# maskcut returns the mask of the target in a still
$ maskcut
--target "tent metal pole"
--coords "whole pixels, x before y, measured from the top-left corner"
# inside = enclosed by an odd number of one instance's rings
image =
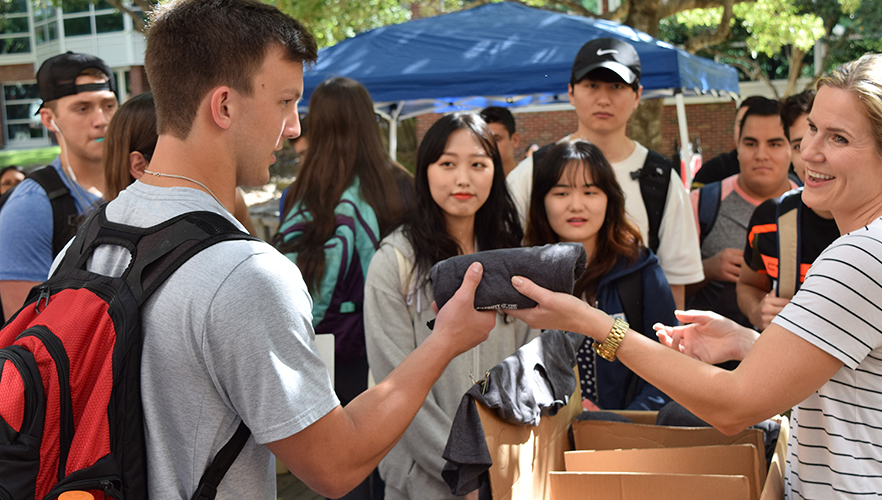
[[[677,88],[674,92],[675,103],[677,112],[680,141],[680,149],[681,175],[687,188],[691,186],[692,176],[691,168],[692,150],[692,146],[689,140],[687,121],[685,109],[685,105],[683,93],[681,88]]]
[[[397,131],[399,118],[406,102],[402,100],[392,109],[389,121],[389,156],[393,161],[397,161]]]

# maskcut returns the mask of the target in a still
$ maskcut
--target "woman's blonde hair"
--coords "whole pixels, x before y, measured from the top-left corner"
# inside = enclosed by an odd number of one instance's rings
[[[867,54],[856,60],[841,65],[828,75],[819,79],[817,83],[817,89],[826,86],[853,93],[859,100],[863,113],[869,120],[878,154],[882,155],[882,54]]]

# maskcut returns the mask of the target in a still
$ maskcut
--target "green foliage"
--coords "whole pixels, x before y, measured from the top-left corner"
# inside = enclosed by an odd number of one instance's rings
[[[754,4],[735,5],[731,39],[697,52],[701,56],[714,57],[721,62],[733,64],[751,78],[785,79],[792,64],[800,65],[799,76],[810,77],[814,75],[813,44],[822,39],[829,47],[824,69],[852,60],[865,53],[882,51],[882,0],[759,0]],[[684,44],[691,36],[714,31],[721,18],[722,8],[687,11],[663,20],[660,27],[660,37],[676,44]],[[794,46],[803,50],[805,55],[801,52],[795,51]]]
[[[749,33],[744,41],[754,57],[760,52],[772,57],[787,45],[794,45],[808,51],[817,40],[821,39],[825,34],[823,19],[814,14],[802,11],[790,0],[759,0],[755,3],[744,3],[736,4],[733,9],[734,16],[733,25],[740,25]],[[704,28],[714,28],[719,24],[722,17],[722,7],[710,9],[694,9],[676,14],[676,21],[689,30]],[[859,0],[844,0],[850,4]]]
[[[839,27],[834,31],[834,35],[828,38],[828,54],[825,63],[825,70],[855,59],[866,53],[882,53],[882,0],[863,0],[861,4],[854,12],[840,17],[838,22]]]
[[[407,21],[410,16],[409,11],[402,7],[401,2],[397,0],[278,0],[266,2],[274,5],[287,14],[303,22],[316,38],[320,47],[332,45],[341,40],[352,37],[359,33],[378,27]]]

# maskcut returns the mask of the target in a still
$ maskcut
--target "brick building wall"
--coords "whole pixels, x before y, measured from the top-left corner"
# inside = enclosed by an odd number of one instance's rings
[[[686,112],[689,135],[692,140],[699,138],[703,159],[707,160],[721,153],[727,152],[734,148],[732,133],[736,108],[733,102],[725,103],[707,103],[686,105]],[[529,145],[535,143],[541,146],[573,132],[577,129],[576,115],[572,110],[560,111],[521,113],[514,114],[517,130],[521,137],[520,147],[515,151],[516,158],[521,159]],[[662,137],[663,150],[659,152],[669,156],[674,154],[676,145],[679,141],[679,131],[675,105],[665,105],[662,117]],[[418,141],[421,141],[427,130],[441,115],[435,114],[417,116],[416,132]]]
[[[0,82],[13,82],[25,80],[35,80],[35,72],[33,64],[18,64],[16,65],[8,65],[0,66]]]

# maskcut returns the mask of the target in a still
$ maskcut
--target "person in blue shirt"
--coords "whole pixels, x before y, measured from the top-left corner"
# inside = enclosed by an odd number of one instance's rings
[[[37,75],[40,96],[43,101],[39,114],[42,124],[57,136],[61,153],[50,166],[67,189],[78,214],[83,215],[101,200],[104,188],[103,143],[108,123],[118,107],[112,72],[102,60],[92,55],[69,52],[49,59],[43,63]],[[7,318],[22,306],[31,287],[47,279],[52,260],[60,248],[55,241],[62,234],[62,244],[73,235],[74,227],[54,227],[52,204],[46,190],[33,179],[27,179],[15,188],[0,212],[0,297]]]

